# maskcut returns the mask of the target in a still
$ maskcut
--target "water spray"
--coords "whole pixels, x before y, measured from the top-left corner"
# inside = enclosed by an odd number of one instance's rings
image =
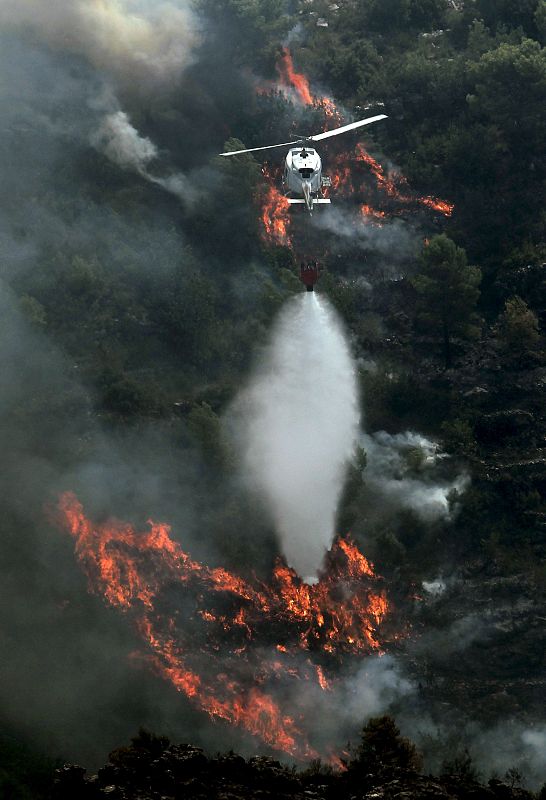
[[[286,560],[309,582],[314,579],[333,537],[336,509],[341,493],[347,464],[354,451],[359,430],[359,406],[356,373],[348,342],[339,319],[326,299],[310,292],[293,298],[281,312],[274,326],[271,339],[257,372],[238,401],[240,434],[246,470],[252,483],[262,492],[273,517]]]

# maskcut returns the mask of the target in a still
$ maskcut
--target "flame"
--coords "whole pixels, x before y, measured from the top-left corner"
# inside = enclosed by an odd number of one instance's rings
[[[431,208],[436,211],[443,214],[444,216],[449,217],[452,215],[454,209],[454,205],[442,200],[429,196],[421,198],[420,202],[424,205]]]
[[[424,207],[448,217],[453,214],[454,205],[446,201],[429,196],[420,197],[411,191],[404,176],[393,169],[387,173],[382,165],[369,154],[362,143],[357,143],[353,158],[348,159],[346,154],[331,159],[334,168],[331,177],[332,185],[330,191],[324,190],[325,196],[331,196],[331,192],[342,197],[356,197],[360,207],[360,214],[353,221],[355,225],[359,222],[380,226],[387,218],[402,213],[402,209],[415,212]],[[295,71],[290,51],[284,47],[276,67],[278,76],[277,89],[296,99],[300,104],[321,109],[324,115],[324,130],[340,126],[348,121],[332,99],[327,96],[313,93],[308,78],[303,74]],[[266,194],[262,211],[265,241],[291,246],[292,242],[287,232],[289,225],[288,205],[280,192],[274,190],[276,179],[269,173],[270,190]],[[378,208],[371,205],[370,192],[377,196]],[[365,181],[370,175],[374,182],[371,186]],[[365,202],[358,198],[364,194]],[[362,172],[361,167],[366,167],[366,172]]]
[[[263,226],[263,236],[268,242],[280,245],[291,246],[291,240],[288,232],[290,224],[289,212],[290,204],[287,198],[273,185],[269,185],[266,191],[261,213],[261,219]]]
[[[374,222],[372,221],[376,220],[381,220],[386,218],[386,212],[375,209],[369,205],[364,204],[360,206],[360,211],[361,215],[366,222],[370,222],[377,225],[382,223]]]
[[[222,568],[210,568],[192,559],[172,537],[169,525],[151,522],[147,531],[139,532],[128,524],[115,520],[96,525],[86,517],[82,506],[73,493],[64,493],[58,503],[58,522],[73,536],[76,558],[87,577],[89,590],[130,616],[147,647],[148,658],[155,671],[212,718],[240,726],[273,748],[301,759],[318,756],[305,734],[305,710],[294,708],[287,714],[275,696],[275,689],[289,681],[311,681],[324,692],[335,689],[335,668],[345,655],[361,656],[373,652],[382,653],[378,631],[390,611],[386,594],[372,565],[349,538],[335,540],[317,584],[305,585],[292,569],[279,559],[269,583],[242,578]],[[179,617],[181,607],[186,608],[183,619]]]
[[[268,183],[261,197],[261,220],[263,227],[263,239],[269,243],[291,247],[291,238],[289,233],[290,223],[290,217],[289,212],[290,204],[287,198],[277,189],[275,184],[278,179],[277,173],[265,164],[261,170]]]
[[[309,82],[305,75],[295,71],[291,54],[287,48],[283,46],[282,55],[276,66],[277,71],[281,85],[285,87],[291,87],[295,92],[297,97],[302,104],[310,106],[313,102],[313,97],[310,90]]]

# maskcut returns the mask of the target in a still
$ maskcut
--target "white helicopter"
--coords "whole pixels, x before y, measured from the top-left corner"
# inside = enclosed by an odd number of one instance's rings
[[[298,204],[305,205],[311,215],[315,204],[330,204],[332,200],[321,196],[323,188],[331,185],[331,179],[322,175],[322,164],[320,156],[311,145],[315,142],[367,125],[386,118],[385,113],[345,125],[313,136],[305,137],[289,142],[269,146],[259,147],[221,153],[225,157],[246,153],[296,145],[296,147],[289,150],[286,156],[283,177],[283,184],[288,201],[291,205]]]

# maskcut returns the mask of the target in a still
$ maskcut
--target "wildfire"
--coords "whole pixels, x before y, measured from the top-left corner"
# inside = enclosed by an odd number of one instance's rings
[[[362,222],[379,226],[390,217],[400,214],[403,209],[415,212],[424,207],[448,217],[454,212],[454,205],[443,200],[429,196],[420,197],[411,191],[404,176],[393,170],[386,172],[383,166],[369,154],[362,143],[357,143],[352,159],[347,159],[347,154],[332,158],[331,191],[324,191],[328,196],[332,192],[340,197],[356,197],[361,213],[353,220],[355,224]],[[287,48],[283,48],[282,54],[276,66],[278,77],[277,89],[294,98],[303,106],[313,105],[324,112],[324,130],[343,125],[347,120],[331,98],[312,92],[308,78],[295,70],[291,54]],[[275,187],[278,182],[271,174],[265,173],[270,185],[263,202],[262,215],[264,237],[268,242],[290,246],[292,242],[288,232],[290,220],[288,202]],[[371,206],[370,193],[375,195],[379,208]],[[370,185],[369,176],[373,181]]]
[[[277,71],[281,85],[285,87],[291,87],[295,92],[297,97],[302,104],[310,106],[313,102],[313,95],[311,94],[309,81],[304,74],[295,72],[292,58],[288,48],[283,47],[282,55],[276,66]]]
[[[365,222],[370,222],[377,225],[382,224],[376,220],[384,220],[386,216],[386,212],[375,209],[369,205],[364,204],[360,206],[360,212]]]
[[[454,209],[454,205],[442,200],[428,196],[421,199],[422,204],[448,217],[452,215]]]
[[[306,585],[289,566],[279,560],[268,585],[255,578],[248,581],[222,568],[210,568],[192,559],[173,539],[168,525],[149,522],[149,529],[138,533],[131,525],[115,520],[95,525],[85,516],[82,505],[72,493],[63,494],[58,504],[59,521],[74,539],[76,557],[87,577],[89,590],[129,615],[146,646],[154,670],[211,717],[239,725],[271,747],[302,759],[318,755],[306,737],[304,711],[292,703],[291,713],[286,713],[275,691],[293,681],[307,681],[325,693],[335,689],[335,668],[346,654],[357,656],[381,651],[378,633],[390,609],[385,591],[372,566],[350,539],[337,539],[327,556],[324,571],[315,585]]]
[[[264,237],[268,242],[286,246],[291,246],[291,240],[289,235],[290,219],[289,213],[290,205],[287,198],[276,188],[274,184],[270,183],[266,188],[265,195],[262,202],[261,218],[263,226],[263,233]]]

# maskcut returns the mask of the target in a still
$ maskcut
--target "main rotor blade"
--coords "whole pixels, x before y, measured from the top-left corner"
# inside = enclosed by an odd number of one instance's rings
[[[233,155],[246,153],[264,150],[270,149],[278,147],[284,147],[292,145],[301,143],[301,139],[294,141],[267,146],[246,149],[235,151],[226,152],[219,154],[222,156],[233,156]]]
[[[309,137],[310,141],[316,141],[328,138],[348,131],[387,118],[387,115],[381,114],[367,119],[351,123],[335,129],[331,130]]]

